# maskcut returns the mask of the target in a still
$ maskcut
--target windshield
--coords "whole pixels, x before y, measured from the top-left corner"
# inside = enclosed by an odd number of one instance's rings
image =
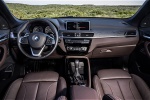
[[[140,7],[144,2],[146,0],[4,0],[6,3],[8,7],[13,14],[15,16],[20,19],[24,19],[41,18],[45,18],[62,17],[66,17],[70,16],[77,17],[100,17],[119,18],[126,18],[130,17],[135,14]]]

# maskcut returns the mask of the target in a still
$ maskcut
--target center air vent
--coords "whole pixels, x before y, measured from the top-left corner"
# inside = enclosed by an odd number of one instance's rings
[[[68,37],[93,37],[94,35],[94,33],[63,33],[63,36]]]

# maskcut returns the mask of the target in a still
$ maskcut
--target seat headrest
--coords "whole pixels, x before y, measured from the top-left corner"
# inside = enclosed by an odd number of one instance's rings
[[[98,71],[98,77],[101,79],[111,79],[124,78],[131,78],[130,74],[128,72],[121,69],[106,69]]]
[[[42,72],[39,72],[35,73],[37,72],[27,74],[24,78],[23,81],[24,82],[36,82],[40,81],[40,82],[44,81],[45,82],[53,82],[58,81],[59,75],[58,73],[51,71],[46,71]]]

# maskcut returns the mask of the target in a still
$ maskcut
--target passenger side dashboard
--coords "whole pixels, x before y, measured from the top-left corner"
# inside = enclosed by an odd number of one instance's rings
[[[117,19],[97,18],[58,18],[58,21],[60,25],[59,28],[59,33],[61,42],[59,44],[60,48],[67,54],[65,55],[76,55],[80,56],[81,55],[85,55],[89,57],[90,58],[95,58],[112,57],[116,57],[128,55],[133,51],[135,47],[139,40],[139,34],[137,28],[130,25],[123,20],[121,19]],[[77,30],[79,29],[73,30],[67,30],[66,25],[67,22],[89,22],[89,30]]]

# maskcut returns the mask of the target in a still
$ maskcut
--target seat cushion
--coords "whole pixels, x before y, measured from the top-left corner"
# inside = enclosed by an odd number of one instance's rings
[[[110,94],[121,99],[122,100],[145,100],[146,97],[146,100],[150,100],[150,92],[148,86],[144,83],[143,83],[144,81],[140,78],[138,76],[134,75],[131,75],[126,71],[119,69],[107,69],[105,70],[101,70],[98,72],[98,76],[95,75],[93,79],[93,83],[94,87],[96,90],[99,96],[100,100],[102,100],[102,99],[105,93],[106,94]],[[142,88],[144,85],[145,89],[144,87],[143,89],[139,87],[139,83],[141,83],[141,80],[143,84],[140,85],[143,85]],[[138,80],[137,81],[137,76],[138,78]],[[146,90],[146,91],[143,90],[147,89]],[[134,77],[136,76],[136,78]]]
[[[20,79],[16,81],[10,87],[4,99],[5,100],[52,100],[56,99],[60,96],[65,96],[66,94],[66,84],[65,80],[61,77],[59,77],[58,73],[51,71],[48,71],[44,72],[30,73],[25,76],[24,79]],[[12,90],[17,89],[14,91]]]

